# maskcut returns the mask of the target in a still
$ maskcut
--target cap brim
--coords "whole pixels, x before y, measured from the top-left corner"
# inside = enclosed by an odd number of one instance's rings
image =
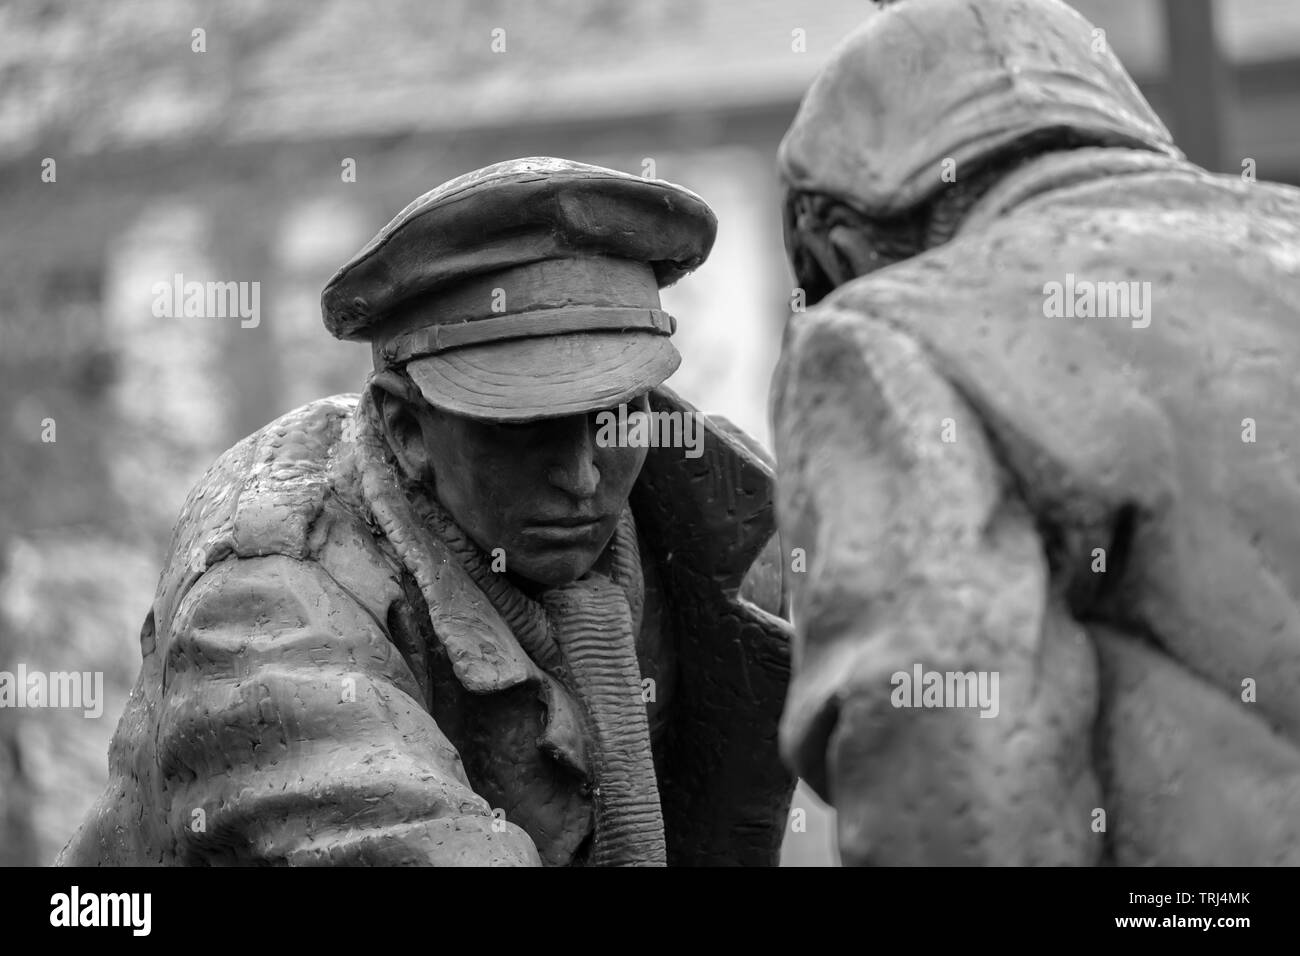
[[[518,422],[580,414],[616,406],[663,383],[680,365],[680,356],[668,336],[649,333],[597,332],[520,339],[462,348],[409,361],[406,370],[428,402],[445,411],[475,419]]]

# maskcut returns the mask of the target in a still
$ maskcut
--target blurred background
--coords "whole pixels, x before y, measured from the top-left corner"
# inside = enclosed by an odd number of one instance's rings
[[[0,4],[0,669],[104,671],[107,697],[98,721],[74,711],[0,709],[0,864],[49,864],[106,779],[106,749],[139,665],[138,632],[152,598],[172,522],[193,480],[229,445],[294,405],[361,386],[369,365],[367,349],[330,339],[321,326],[318,294],[333,271],[415,196],[466,170],[517,156],[554,155],[668,179],[701,193],[721,219],[710,262],[663,296],[685,361],[669,384],[705,410],[724,414],[769,445],[766,394],[793,285],[782,250],[774,151],[808,83],[839,39],[875,11],[867,0],[514,0],[114,0],[13,0]],[[1079,0],[1074,5],[1099,26],[1193,161],[1234,174],[1251,158],[1259,178],[1300,183],[1300,4],[1292,0]],[[178,273],[193,281],[260,281],[262,321],[154,317],[152,285]],[[786,839],[786,863],[834,865],[832,819],[802,787],[794,803],[807,817]]]

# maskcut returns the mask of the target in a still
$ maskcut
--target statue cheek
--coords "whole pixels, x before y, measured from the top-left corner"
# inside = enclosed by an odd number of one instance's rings
[[[648,449],[644,447],[622,447],[607,450],[612,453],[600,465],[602,482],[610,493],[617,493],[624,498],[629,494],[644,464],[648,454]]]

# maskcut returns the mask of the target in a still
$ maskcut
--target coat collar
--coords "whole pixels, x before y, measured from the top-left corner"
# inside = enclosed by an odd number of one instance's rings
[[[530,658],[503,618],[465,570],[449,547],[414,514],[386,445],[370,391],[364,391],[355,411],[355,441],[362,496],[376,523],[419,586],[435,633],[448,653],[454,676],[467,691],[476,694],[498,693],[528,682],[536,685],[547,712],[546,732],[538,745],[586,776],[588,769],[577,702]],[[632,495],[635,502],[654,498],[654,506],[638,509],[637,520],[665,524],[666,508],[685,517],[671,525],[688,524],[696,530],[678,541],[679,559],[689,555],[709,567],[727,590],[735,590],[770,534],[770,465],[758,449],[744,442],[729,423],[702,416],[706,431],[706,453],[701,463],[683,458],[677,449],[652,449]],[[661,387],[651,394],[652,408],[701,414],[669,390]],[[682,493],[661,502],[668,484]],[[662,537],[656,527],[647,529],[654,540]],[[765,487],[769,494],[753,493]]]
[[[426,604],[434,633],[447,651],[454,676],[469,693],[484,695],[498,693],[526,683],[534,685],[546,712],[545,728],[538,747],[586,779],[591,777],[578,706],[570,694],[530,659],[502,617],[466,572],[448,546],[418,520],[408,502],[382,436],[370,391],[364,392],[355,412],[355,441],[362,496],[375,521],[417,583]]]
[[[405,495],[380,430],[370,390],[365,391],[356,409],[356,440],[362,495],[381,531],[396,550],[404,566],[414,577],[426,602],[435,632],[448,652],[454,675],[468,691],[481,694],[498,692],[541,677],[541,670],[530,660],[504,620],[458,562],[448,547],[416,518]]]

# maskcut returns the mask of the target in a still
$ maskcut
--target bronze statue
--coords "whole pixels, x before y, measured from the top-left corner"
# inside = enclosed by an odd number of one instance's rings
[[[842,858],[856,864],[1300,864],[1300,204],[1300,190],[1242,177],[1212,174],[1186,161],[1095,28],[1057,0],[904,0],[886,7],[851,36],[813,85],[780,149],[789,255],[813,308],[791,318],[773,394],[782,545],[806,550],[807,573],[792,575],[798,644],[781,744],[796,770],[837,808]]]
[[[671,184],[545,157],[497,164],[448,182],[410,204],[328,283],[321,300],[326,326],[337,337],[370,342],[376,368],[362,395],[326,398],[289,413],[225,452],[193,490],[175,527],[170,555],[142,633],[143,668],[111,748],[109,789],[60,857],[64,864],[775,864],[794,782],[777,755],[777,726],[789,671],[784,590],[775,552],[771,465],[727,422],[701,417],[703,442],[692,450],[600,435],[601,416],[697,418],[698,413],[661,384],[680,362],[657,291],[698,267],[711,249],[717,221],[699,196]]]

